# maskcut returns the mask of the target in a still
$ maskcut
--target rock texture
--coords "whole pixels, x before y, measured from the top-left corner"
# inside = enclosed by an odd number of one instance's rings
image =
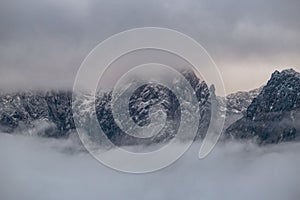
[[[75,129],[75,125],[72,112],[72,93],[68,91],[52,91],[44,92],[29,91],[25,92],[19,92],[11,94],[4,94],[0,95],[0,132],[12,133],[17,132],[22,134],[39,135],[47,137],[67,137],[71,131]],[[160,105],[166,110],[167,116],[167,122],[163,133],[152,139],[156,142],[161,141],[174,136],[176,130],[178,126],[180,118],[180,112],[178,100],[174,94],[169,90],[159,85],[149,84],[137,89],[130,100],[129,107],[130,116],[135,123],[140,126],[144,126],[150,124],[149,112],[150,108],[155,105]],[[110,105],[111,101],[111,92],[107,92],[100,95],[96,98],[96,114],[102,129],[111,140],[120,145],[136,143],[140,142],[125,134],[120,130],[113,117]],[[199,101],[200,112],[202,117],[200,122],[201,126],[198,134],[203,136],[209,123],[210,113],[210,109],[208,100],[210,94],[207,85],[197,77],[193,71],[183,71],[182,73],[192,86]],[[87,98],[80,102],[76,102],[85,115],[81,117],[88,119],[91,114],[92,99]]]
[[[0,96],[0,131],[3,132],[11,133],[16,130],[24,134],[34,134],[52,137],[60,137],[67,136],[69,131],[75,127],[72,117],[71,108],[71,92],[59,91],[37,92],[28,91],[26,92],[19,92],[11,94],[5,94]]]
[[[205,82],[200,80],[193,71],[183,71],[182,73],[189,82],[194,90],[198,100],[201,118],[197,138],[203,138],[205,135],[210,122],[211,110],[211,98],[216,98],[217,101],[222,102],[226,101],[227,109],[225,128],[227,128],[224,134],[225,138],[231,137],[237,139],[252,139],[261,144],[275,143],[294,140],[299,138],[300,127],[299,123],[300,117],[300,74],[290,68],[281,72],[276,71],[272,75],[266,86],[249,92],[240,92],[228,95],[227,98],[215,97],[213,86],[209,89]],[[68,137],[71,132],[75,130],[75,125],[71,107],[72,99],[72,93],[68,91],[50,91],[44,92],[30,91],[7,94],[0,94],[0,132],[11,133],[18,133],[32,135],[40,135],[46,137]],[[137,89],[131,97],[128,106],[131,120],[136,124],[141,127],[149,125],[151,121],[149,114],[151,107],[158,105],[164,109],[166,114],[166,123],[162,131],[157,135],[149,139],[135,139],[129,135],[125,134],[118,126],[113,116],[111,109],[111,92],[100,93],[95,100],[96,108],[92,109],[93,103],[93,98],[88,97],[75,103],[79,107],[83,114],[82,119],[88,120],[94,110],[99,122],[90,121],[90,126],[85,128],[93,129],[93,123],[99,123],[102,129],[110,140],[114,142],[116,145],[145,144],[164,142],[175,136],[181,117],[180,106],[177,98],[169,89],[157,84],[146,84]]]
[[[252,102],[247,109],[245,116],[229,127],[226,132],[229,135],[234,138],[241,139],[255,139],[259,144],[274,143],[298,139],[300,132],[299,119],[300,121],[300,74],[292,69],[288,69],[281,72],[275,71],[272,75],[266,86],[262,90],[258,96]]]
[[[139,126],[149,125],[151,123],[149,115],[150,108],[155,105],[160,105],[166,111],[167,117],[165,126],[160,133],[152,137],[146,139],[144,138],[136,138],[123,132],[118,126],[115,121],[111,109],[111,93],[104,94],[103,97],[98,99],[96,109],[98,120],[102,129],[115,145],[145,144],[159,143],[167,141],[175,136],[181,119],[180,116],[180,105],[177,98],[169,89],[157,84],[147,84],[137,89],[129,100],[129,112],[132,119]],[[192,71],[184,71],[182,73],[189,82],[194,90],[199,103],[199,104],[195,106],[199,106],[201,115],[200,126],[197,136],[198,138],[204,136],[209,125],[210,113],[209,101],[208,101],[210,94],[209,90],[205,82],[200,80]]]
[[[253,99],[257,97],[260,93],[262,91],[263,87],[258,88],[253,90],[248,91],[250,92],[245,91],[229,94],[226,98],[227,112],[230,114],[246,114],[247,109],[250,104],[252,103]]]
[[[226,129],[232,124],[243,117],[246,113],[248,106],[252,103],[253,99],[257,97],[263,88],[264,87],[260,87],[260,88],[255,89],[248,92],[244,91],[241,91],[227,95],[226,98],[223,98],[219,97],[219,101],[221,101],[221,100],[226,102],[226,118],[225,122],[224,129]]]

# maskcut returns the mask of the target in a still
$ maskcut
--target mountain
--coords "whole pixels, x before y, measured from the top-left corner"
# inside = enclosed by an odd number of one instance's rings
[[[231,114],[245,114],[248,107],[252,102],[254,98],[255,98],[259,95],[263,88],[264,87],[261,87],[256,89],[248,91],[241,91],[227,95],[226,98],[227,112]]]
[[[72,112],[72,92],[68,91],[48,91],[44,92],[38,91],[26,91],[0,95],[0,132],[11,133],[17,132],[22,134],[35,135],[39,135],[47,137],[67,137],[71,132],[75,130],[75,125]],[[177,130],[180,118],[179,103],[175,95],[168,89],[156,84],[146,84],[136,90],[130,99],[129,108],[129,112],[132,119],[137,125],[142,126],[147,125],[151,122],[149,116],[150,108],[155,105],[161,105],[166,111],[167,117],[167,121],[162,133],[148,141],[141,141],[144,143],[157,142],[172,138]],[[96,107],[96,115],[99,121],[100,126],[107,136],[115,143],[119,145],[126,144],[133,144],[140,142],[123,133],[114,120],[111,109],[111,91],[98,94],[95,101]],[[202,137],[205,133],[209,123],[210,109],[208,102],[210,94],[209,90],[205,82],[200,80],[193,71],[183,71],[182,74],[188,81],[194,90],[199,103],[201,119],[198,137]],[[87,98],[75,103],[81,110],[84,116],[81,117],[88,119],[93,109],[91,109],[93,98],[88,96]]]
[[[118,146],[122,145],[141,144],[149,144],[165,142],[174,137],[177,131],[181,121],[181,114],[179,101],[173,92],[161,85],[152,83],[143,85],[136,90],[135,91],[130,98],[129,103],[129,111],[131,119],[127,120],[133,120],[135,124],[142,127],[152,123],[150,119],[150,108],[157,105],[162,107],[166,113],[166,122],[162,130],[157,135],[147,138],[137,138],[123,132],[114,119],[111,107],[112,97],[111,92],[102,94],[96,101],[96,115],[103,131],[114,144]],[[210,122],[206,120],[211,117],[210,116],[209,98],[210,94],[209,90],[205,82],[200,80],[193,71],[183,71],[182,74],[190,84],[194,90],[198,101],[198,105],[191,105],[200,107],[200,125],[197,138],[204,136]],[[174,80],[175,83],[179,89],[183,87]],[[132,81],[131,85],[127,86],[129,88],[136,84]],[[195,108],[189,112],[194,112]],[[187,104],[191,102],[183,102]],[[87,108],[87,113],[89,112]]]
[[[75,128],[72,116],[71,107],[71,101],[72,93],[67,91],[49,91],[45,92],[35,91],[27,91],[25,92],[18,92],[10,94],[2,94],[0,97],[0,132],[11,133],[15,131],[19,132],[23,134],[34,135],[36,134],[51,137],[61,137],[68,136],[70,130]]]
[[[220,103],[226,101],[226,105],[225,138],[246,139],[252,139],[261,144],[276,143],[283,141],[289,141],[297,139],[299,136],[300,105],[300,77],[299,73],[291,69],[280,72],[276,71],[272,75],[266,86],[247,92],[239,92],[223,97],[216,97],[214,93],[214,86],[208,87],[205,82],[200,80],[193,71],[183,71],[182,74],[188,81],[194,90],[198,101],[198,105],[200,109],[200,121],[199,128],[196,139],[204,137],[210,122],[211,112],[211,102],[213,97]],[[94,110],[99,122],[90,121],[89,127],[83,127],[94,131],[93,123],[99,123],[102,129],[109,139],[117,145],[144,144],[157,143],[167,141],[174,137],[181,121],[181,117],[179,101],[173,92],[161,85],[157,84],[145,84],[140,87],[134,92],[130,98],[128,107],[130,116],[129,120],[133,120],[135,124],[142,127],[151,124],[150,111],[153,106],[160,106],[165,110],[166,116],[166,122],[162,130],[159,134],[148,139],[137,139],[123,132],[117,124],[113,116],[111,108],[111,104],[112,92],[102,92],[98,94],[95,100],[90,96],[85,96],[75,104],[80,110],[82,115],[81,119],[86,120],[90,120]],[[66,137],[75,130],[75,125],[72,110],[72,92],[68,91],[24,91],[20,92],[0,94],[0,132],[25,134],[59,138]],[[179,88],[183,87],[174,80],[174,84]],[[94,101],[96,109],[91,109]]]
[[[226,116],[224,128],[226,129],[227,128],[232,124],[244,116],[249,105],[250,105],[254,98],[258,96],[258,95],[261,91],[263,87],[259,87],[261,88],[254,89],[249,91],[250,92],[245,91],[241,91],[227,95],[224,99],[224,97],[217,97],[218,101],[221,101],[226,102]]]
[[[294,140],[299,138],[300,130],[299,119],[300,121],[300,74],[292,69],[288,69],[281,72],[275,71],[272,75],[266,86],[265,85],[260,93],[252,102],[247,109],[245,116],[230,126],[226,131],[226,135],[238,139],[252,139],[261,144],[275,143]]]

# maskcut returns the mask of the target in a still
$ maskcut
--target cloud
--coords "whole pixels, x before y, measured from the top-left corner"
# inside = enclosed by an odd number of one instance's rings
[[[258,147],[252,144],[231,143],[219,144],[210,155],[203,160],[198,160],[197,155],[199,144],[195,144],[184,156],[171,166],[158,172],[140,175],[136,175],[120,173],[103,166],[86,153],[80,151],[73,154],[65,150],[75,143],[65,140],[45,139],[15,135],[0,134],[0,158],[1,162],[0,173],[0,199],[7,199],[73,199],[153,199],[208,199],[212,200],[216,199],[231,200],[237,199],[254,200],[280,200],[284,199],[295,200],[300,198],[299,186],[300,158],[300,143],[287,143],[274,146]],[[77,148],[73,148],[74,153]]]
[[[232,91],[256,87],[269,78],[269,74],[276,68],[299,67],[300,63],[299,57],[300,49],[300,26],[298,22],[300,5],[298,1],[293,0],[285,1],[263,1],[256,0],[247,2],[234,0],[221,1],[209,0],[190,0],[184,1],[158,0],[148,1],[128,0],[122,1],[118,0],[106,1],[89,0],[85,1],[70,0],[56,1],[44,0],[40,1],[30,0],[25,2],[20,0],[5,0],[0,2],[0,85],[2,89],[25,87],[71,87],[77,70],[84,58],[92,48],[105,39],[113,34],[132,28],[148,26],[156,26],[170,28],[180,31],[193,37],[205,47],[212,56],[220,68],[225,80],[227,90]],[[260,73],[256,73],[258,69]]]

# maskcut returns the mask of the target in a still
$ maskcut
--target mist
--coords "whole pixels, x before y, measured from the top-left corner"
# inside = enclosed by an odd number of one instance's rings
[[[210,155],[201,161],[197,157],[200,144],[195,143],[186,154],[171,166],[153,173],[137,175],[122,173],[106,167],[98,162],[81,147],[76,139],[53,139],[18,135],[0,134],[0,199],[8,200],[21,199],[27,200],[44,199],[50,200],[57,199],[70,199],[74,200],[85,199],[91,200],[96,199],[170,199],[233,200],[237,199],[250,200],[296,200],[300,199],[299,187],[300,183],[299,175],[300,171],[300,143],[285,143],[271,146],[259,147],[254,144],[233,142],[219,143]]]

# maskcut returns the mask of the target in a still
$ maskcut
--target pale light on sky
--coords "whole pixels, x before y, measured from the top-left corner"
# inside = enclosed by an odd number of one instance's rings
[[[276,0],[262,1],[258,0],[248,1],[229,0],[225,1],[207,0],[155,0],[151,1],[125,0],[100,1],[96,0],[79,1],[73,0],[52,1],[48,0],[31,0],[27,1],[17,0],[5,0],[0,2],[0,89],[39,88],[71,88],[77,71],[85,56],[99,43],[110,36],[122,31],[137,27],[154,26],[174,29],[192,37],[205,47],[220,69],[228,93],[240,90],[249,90],[260,86],[266,82],[275,69],[294,68],[300,72],[300,25],[299,21],[300,13],[300,2],[295,0],[280,1]]]

